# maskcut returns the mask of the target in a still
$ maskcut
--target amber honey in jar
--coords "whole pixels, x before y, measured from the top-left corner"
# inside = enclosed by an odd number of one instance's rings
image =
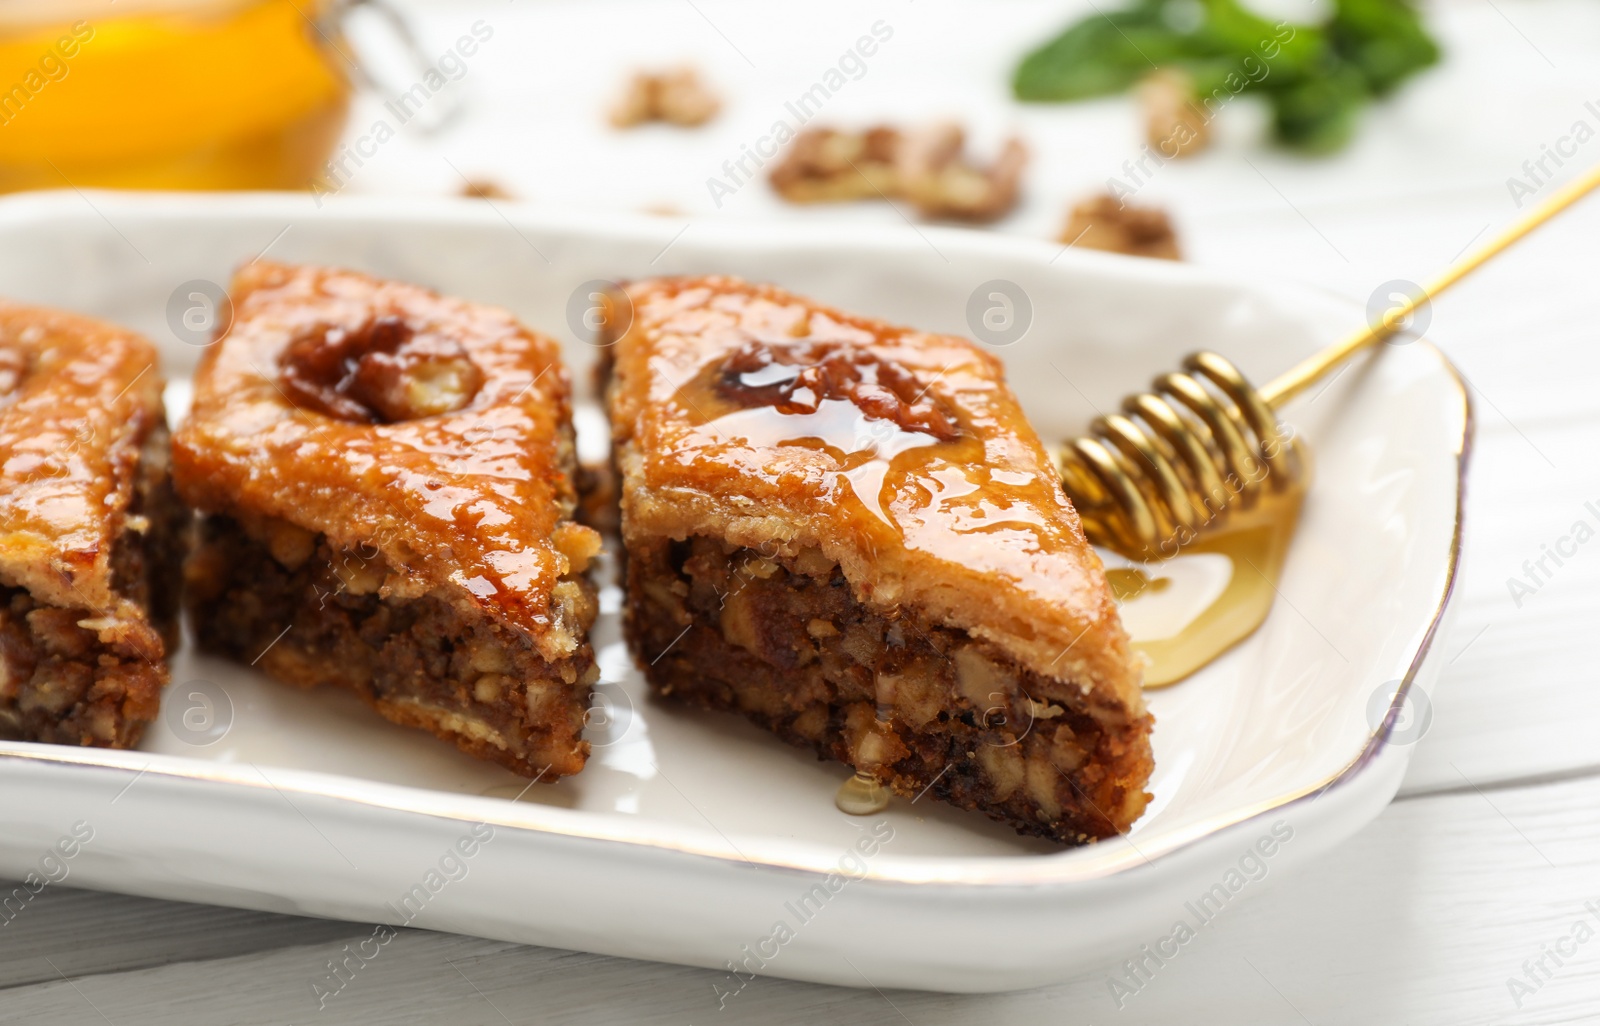
[[[275,189],[307,188],[340,137],[352,92],[330,0],[0,0],[0,191],[42,188]]]

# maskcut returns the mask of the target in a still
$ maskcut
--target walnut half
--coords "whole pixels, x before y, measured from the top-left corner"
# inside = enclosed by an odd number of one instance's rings
[[[888,126],[877,126],[861,132],[846,132],[828,128],[809,129],[799,134],[782,160],[770,173],[771,184],[781,197],[792,203],[837,202],[879,198],[900,192],[895,164],[901,141],[901,132]]]
[[[381,317],[355,328],[323,327],[293,339],[280,357],[280,382],[284,392],[297,406],[358,423],[390,423],[453,412],[467,405],[481,386],[484,375],[457,341],[432,332],[415,330],[402,317]]]
[[[720,101],[691,66],[657,73],[640,71],[633,74],[621,96],[610,111],[610,122],[616,128],[626,128],[657,120],[684,127],[698,126],[712,119],[720,109]]]
[[[941,123],[910,132],[889,126],[876,126],[861,132],[847,132],[829,128],[814,128],[801,133],[769,176],[774,189],[787,201],[800,203],[902,198],[909,200],[924,218],[990,222],[1007,214],[1017,202],[1021,174],[1027,160],[1027,151],[1019,139],[1009,139],[994,162],[984,167],[966,160],[964,130],[954,123]]]
[[[959,423],[927,381],[895,362],[881,359],[872,351],[837,342],[798,340],[781,344],[752,340],[729,353],[718,369],[715,387],[719,396],[744,408],[769,406],[789,415],[816,413],[826,401],[848,401],[870,419],[891,423],[901,431],[926,435],[945,443],[961,436]]]
[[[1146,120],[1147,141],[1165,158],[1178,158],[1191,156],[1204,150],[1210,143],[1209,116],[1198,102],[1192,77],[1182,70],[1169,68],[1153,72],[1142,81],[1138,92]]]
[[[1021,174],[1027,160],[1027,151],[1019,139],[1009,139],[994,162],[983,168],[964,160],[964,133],[958,125],[943,123],[906,137],[897,162],[903,193],[926,218],[991,222],[1011,211],[1017,200]]]
[[[1181,257],[1175,233],[1167,215],[1159,209],[1128,206],[1109,194],[1102,194],[1074,205],[1059,240],[1066,245],[1138,256],[1177,260]]]

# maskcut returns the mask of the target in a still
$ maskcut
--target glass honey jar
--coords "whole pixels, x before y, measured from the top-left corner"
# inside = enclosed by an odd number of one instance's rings
[[[308,187],[341,136],[351,100],[351,65],[338,30],[338,0],[7,0],[0,0],[0,191],[44,188],[299,189]]]

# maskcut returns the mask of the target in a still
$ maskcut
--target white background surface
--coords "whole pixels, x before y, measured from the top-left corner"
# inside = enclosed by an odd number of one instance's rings
[[[1599,544],[1582,545],[1535,594],[1514,603],[1506,582],[1600,503],[1596,260],[1600,199],[1538,235],[1434,308],[1431,331],[1472,381],[1480,426],[1469,491],[1466,568],[1432,716],[1400,798],[1374,825],[1309,869],[1260,889],[1221,916],[1120,1011],[1107,992],[1111,964],[1058,988],[985,998],[851,991],[759,979],[720,1012],[712,988],[721,974],[407,931],[320,1014],[309,988],[369,928],[49,889],[0,934],[0,1022],[128,1023],[873,1022],[1555,1023],[1600,1020],[1600,936],[1583,943],[1519,1009],[1506,987],[1600,902],[1600,799]],[[1130,101],[1022,109],[1006,100],[1007,73],[1022,50],[1080,12],[1074,3],[713,3],[492,3],[427,6],[420,31],[436,51],[481,17],[496,29],[461,83],[462,116],[429,138],[406,132],[353,174],[349,191],[451,192],[465,175],[493,177],[523,198],[583,207],[672,207],[688,233],[702,218],[833,217],[905,223],[887,206],[798,211],[781,206],[758,180],[715,209],[705,183],[880,17],[896,34],[816,120],[843,124],[963,117],[981,151],[1014,129],[1033,147],[1026,202],[997,231],[1052,236],[1069,202],[1105,184],[1140,143]],[[1390,278],[1422,279],[1517,215],[1505,180],[1582,119],[1600,129],[1600,28],[1600,9],[1581,1],[1455,0],[1426,7],[1447,60],[1368,115],[1355,144],[1336,158],[1306,162],[1262,145],[1259,111],[1241,99],[1223,114],[1219,146],[1196,160],[1163,168],[1138,195],[1173,212],[1191,260],[1250,274],[1312,281],[1361,299]],[[602,110],[629,65],[695,60],[730,100],[721,119],[699,132],[652,128],[619,136],[603,126]],[[1600,159],[1597,137],[1562,172]],[[352,119],[354,134],[382,112],[372,103]]]

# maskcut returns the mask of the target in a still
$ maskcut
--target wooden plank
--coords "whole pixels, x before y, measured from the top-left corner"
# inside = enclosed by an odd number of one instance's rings
[[[122,972],[169,963],[238,956],[297,943],[343,942],[367,933],[358,925],[89,892],[50,883],[19,906],[13,903],[14,918],[0,917],[0,989],[84,974]],[[0,898],[10,897],[18,883],[0,881]]]
[[[1479,784],[1578,770],[1600,764],[1592,739],[1600,732],[1600,688],[1595,687],[1595,668],[1600,662],[1600,511],[1600,483],[1592,476],[1552,474],[1516,433],[1487,425],[1480,437],[1469,487],[1465,564],[1455,625],[1439,642],[1446,664],[1430,697],[1434,721],[1414,753],[1404,793],[1463,786],[1463,775]],[[1563,465],[1573,465],[1600,441],[1594,429],[1586,425],[1551,428],[1540,433],[1541,446]],[[1573,552],[1558,564],[1548,554],[1558,547]],[[1578,523],[1596,535],[1580,545]]]
[[[410,931],[382,946],[320,1010],[330,1021],[404,1024],[599,1023],[911,1023],[922,1026],[976,1021],[1175,1024],[1392,1023],[1447,1026],[1591,1021],[1600,987],[1600,893],[1592,873],[1600,858],[1600,777],[1536,786],[1401,799],[1347,846],[1227,907],[1118,1006],[1109,981],[1127,978],[1119,964],[1139,952],[1109,952],[1107,962],[1066,985],[1007,995],[963,996],[839,989],[758,978],[720,1010],[714,987],[727,981],[718,973]],[[326,962],[342,956],[345,940],[336,937],[268,952],[10,988],[0,1000],[0,1023],[103,1023],[95,1007],[120,1026],[308,1022],[320,1013],[312,985],[328,983]],[[1507,980],[1527,980],[1523,962],[1543,959],[1546,970],[1515,997]],[[1583,941],[1566,941],[1581,921],[1596,933]],[[1559,966],[1547,951],[1570,950]]]

